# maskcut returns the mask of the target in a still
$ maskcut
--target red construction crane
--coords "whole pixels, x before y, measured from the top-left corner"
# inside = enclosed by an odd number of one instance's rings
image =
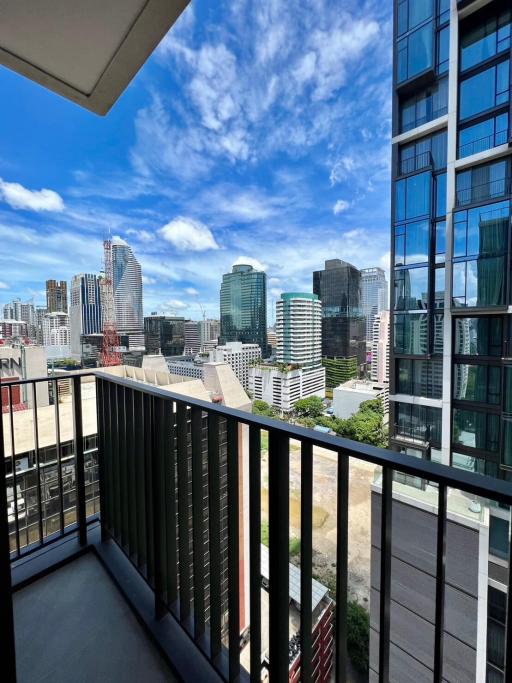
[[[117,366],[121,364],[121,356],[119,352],[120,341],[117,330],[114,304],[113,283],[112,250],[112,243],[109,238],[104,241],[104,277],[102,281],[103,315],[103,345],[101,357],[103,367]]]

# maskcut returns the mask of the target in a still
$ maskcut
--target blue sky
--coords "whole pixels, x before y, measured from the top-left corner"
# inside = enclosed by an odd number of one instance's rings
[[[69,279],[77,272],[99,272],[102,260],[102,240],[110,231],[128,241],[143,266],[145,311],[172,312],[200,319],[200,303],[210,316],[217,316],[220,279],[238,261],[259,263],[268,273],[270,307],[281,291],[312,290],[312,271],[323,266],[324,259],[338,257],[360,266],[389,265],[389,195],[391,107],[391,0],[248,0],[224,1],[194,0],[105,119],[96,116],[5,69],[0,69],[0,88],[3,105],[0,110],[0,304],[19,296],[43,304],[45,279]]]

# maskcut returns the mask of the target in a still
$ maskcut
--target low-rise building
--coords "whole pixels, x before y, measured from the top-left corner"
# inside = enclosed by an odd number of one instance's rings
[[[389,401],[389,389],[387,384],[382,384],[366,380],[350,380],[333,389],[332,407],[334,415],[339,418],[346,419],[350,417],[358,411],[361,404],[366,401],[378,398],[382,400],[384,409],[384,419],[387,420]]]
[[[289,412],[293,410],[295,403],[299,400],[313,396],[325,397],[325,371],[323,367],[311,369],[303,369],[296,366],[272,365],[263,364],[249,368],[249,392],[254,400],[262,400],[274,406],[283,412]]]
[[[209,352],[209,362],[225,362],[229,364],[245,390],[249,389],[249,369],[251,365],[257,362],[261,359],[261,347],[257,344],[247,344],[240,342],[231,342],[231,343],[217,347],[213,350]]]

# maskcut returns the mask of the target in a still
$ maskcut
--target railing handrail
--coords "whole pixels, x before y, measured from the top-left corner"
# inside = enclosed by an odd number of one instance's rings
[[[506,144],[508,134],[506,130],[501,131],[497,131],[491,134],[471,141],[463,144],[459,144],[458,149],[460,155],[463,149],[471,146],[475,146],[485,141],[488,141],[492,143],[490,147],[471,153],[476,154],[480,152],[486,151],[494,146],[498,146],[502,144]],[[500,137],[504,135],[505,141],[504,143],[496,142]]]
[[[232,418],[241,423],[254,426],[287,435],[291,439],[310,442],[314,446],[322,447],[332,451],[343,452],[352,457],[384,467],[427,480],[443,484],[448,487],[508,505],[512,505],[512,483],[427,460],[419,460],[413,456],[323,433],[300,426],[278,421],[274,419],[190,397],[135,380],[118,377],[97,369],[94,373],[100,378],[118,385],[137,390],[142,393],[199,408],[226,418]]]
[[[84,370],[68,371],[64,373],[56,375],[41,376],[37,377],[24,379],[20,378],[0,382],[0,387],[4,387],[21,385],[59,380],[70,379],[77,376],[85,377],[88,376],[95,376],[95,371],[90,369]]]

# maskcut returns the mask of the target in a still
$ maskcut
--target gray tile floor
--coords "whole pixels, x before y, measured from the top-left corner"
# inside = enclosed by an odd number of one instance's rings
[[[115,683],[157,683],[175,680],[166,663],[133,614],[114,584],[97,559],[90,553],[14,594],[18,683],[86,683],[102,682]]]

